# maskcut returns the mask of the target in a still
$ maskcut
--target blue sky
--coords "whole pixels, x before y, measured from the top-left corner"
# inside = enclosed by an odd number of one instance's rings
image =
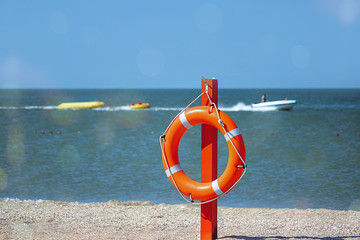
[[[0,5],[0,88],[199,88],[201,76],[218,78],[220,88],[360,88],[360,0],[331,0],[273,1],[266,0],[198,1],[69,1],[18,1],[4,0]]]

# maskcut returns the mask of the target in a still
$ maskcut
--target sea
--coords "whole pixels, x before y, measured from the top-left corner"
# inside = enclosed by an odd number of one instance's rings
[[[156,203],[177,204],[186,203],[165,175],[161,157],[160,137],[176,115],[202,93],[200,89],[0,89],[0,200],[5,201],[27,200],[34,201],[49,200],[79,202],[105,202],[110,200],[127,201],[150,201]],[[241,131],[245,142],[247,170],[245,175],[233,190],[218,200],[218,206],[254,208],[315,208],[360,210],[360,89],[218,89],[218,107],[233,119]],[[200,182],[201,126],[194,126],[185,133],[179,145],[179,157],[181,165],[187,175]],[[250,104],[259,102],[265,92],[268,100],[282,100],[286,97],[298,102],[291,111],[280,111],[273,109],[253,109]],[[104,105],[98,108],[75,110],[63,110],[56,108],[61,102],[104,101]],[[222,174],[228,160],[228,148],[222,135],[218,133],[218,175]],[[151,103],[149,109],[131,110],[129,104],[139,102]],[[192,106],[202,104],[197,100]]]

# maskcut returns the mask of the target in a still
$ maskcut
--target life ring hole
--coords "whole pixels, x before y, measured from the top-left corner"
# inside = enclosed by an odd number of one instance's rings
[[[201,182],[201,125],[197,125],[192,127],[184,133],[180,141],[178,153],[180,163],[182,168],[187,175],[189,177],[195,181]]]
[[[180,164],[186,175],[196,182],[201,182],[201,125],[196,125],[187,130],[181,139],[179,146],[178,155]],[[228,146],[221,132],[217,130],[218,146],[218,152],[217,156],[218,162],[218,177],[223,173],[226,167],[228,162],[229,154]]]
[[[217,135],[218,141],[218,151],[217,155],[218,157],[218,177],[223,173],[228,163],[229,155],[229,151],[227,143],[223,135],[219,130]]]

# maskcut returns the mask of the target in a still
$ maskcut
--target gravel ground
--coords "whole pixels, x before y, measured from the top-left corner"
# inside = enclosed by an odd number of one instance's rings
[[[181,205],[154,204],[150,202],[125,202],[111,201],[103,203],[85,203],[42,201],[0,201],[0,239],[87,239],[199,239],[200,225],[200,206],[180,204]],[[218,239],[242,239],[253,240],[276,239],[304,239],[308,240],[319,239],[360,239],[360,211],[352,210],[298,209],[258,209],[218,207]]]

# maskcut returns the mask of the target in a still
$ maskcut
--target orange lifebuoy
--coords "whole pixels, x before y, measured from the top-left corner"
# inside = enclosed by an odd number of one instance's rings
[[[230,188],[234,186],[241,177],[245,166],[245,146],[240,130],[229,116],[222,111],[218,110],[219,115],[225,129],[221,125],[216,111],[207,106],[200,106],[187,109],[183,112],[174,120],[165,133],[162,145],[163,152],[162,159],[165,171],[168,177],[174,186],[177,186],[179,191],[183,194],[195,200],[202,201],[208,201],[222,195],[227,192]],[[225,136],[229,150],[229,156],[227,165],[222,175],[212,182],[197,182],[188,177],[182,169],[179,162],[178,151],[180,141],[185,132],[191,127],[200,124],[205,124],[210,125],[218,129]],[[173,179],[175,180],[176,184],[174,184]],[[238,153],[240,154],[241,158],[239,157]],[[170,170],[166,167],[169,166]]]

